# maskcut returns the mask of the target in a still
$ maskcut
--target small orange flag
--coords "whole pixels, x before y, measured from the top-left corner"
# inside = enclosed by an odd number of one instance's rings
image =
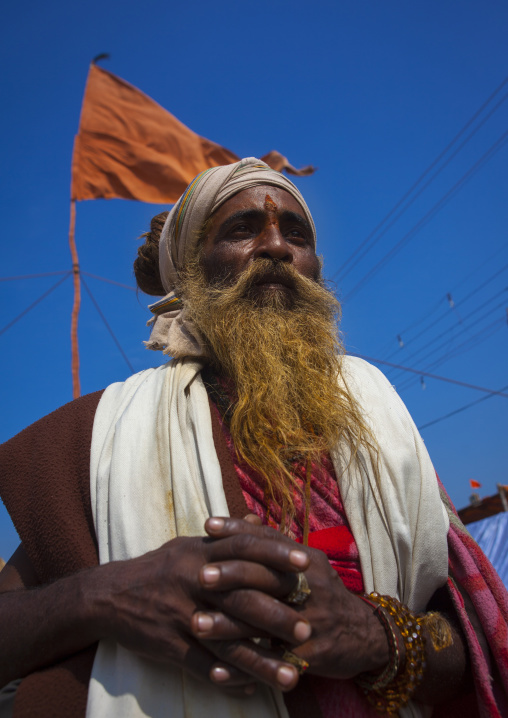
[[[482,484],[476,480],[470,479],[469,482],[472,489],[481,488]]]
[[[175,203],[196,174],[210,167],[236,162],[240,158],[225,148],[196,134],[139,89],[92,63],[89,73],[82,108],[79,130],[75,140],[72,165],[71,199],[122,198],[154,203]],[[309,166],[297,171],[279,152],[272,151],[262,159],[275,169],[299,175],[311,174],[315,169]]]

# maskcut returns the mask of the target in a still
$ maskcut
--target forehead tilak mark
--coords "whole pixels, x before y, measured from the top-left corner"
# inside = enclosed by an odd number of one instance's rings
[[[264,206],[267,211],[277,211],[278,207],[269,194],[267,194],[266,193]]]

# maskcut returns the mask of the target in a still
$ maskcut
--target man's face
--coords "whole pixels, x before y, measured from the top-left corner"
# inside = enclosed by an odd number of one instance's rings
[[[202,246],[201,261],[206,278],[211,285],[226,281],[227,285],[235,283],[241,273],[259,258],[272,259],[291,266],[303,276],[317,281],[320,273],[319,261],[314,251],[312,232],[299,204],[290,194],[281,188],[270,186],[258,186],[241,191],[223,204],[214,215],[211,229],[205,238]],[[292,293],[291,281],[269,270],[257,280],[253,290],[262,302],[263,295],[273,292]]]

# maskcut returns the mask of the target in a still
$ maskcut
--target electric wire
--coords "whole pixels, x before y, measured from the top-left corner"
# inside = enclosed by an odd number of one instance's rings
[[[508,263],[507,263],[493,274],[489,278],[473,289],[463,298],[455,303],[455,308],[460,307],[498,277],[508,269]],[[429,329],[434,328],[444,319],[449,318],[449,312],[434,321],[432,321],[415,336],[404,342],[404,347],[408,346],[425,334]],[[385,359],[389,360],[398,353],[400,349],[396,349]],[[498,293],[492,299],[498,296],[508,289],[506,287]],[[474,310],[469,316],[473,314],[485,305],[485,302],[481,307]],[[406,361],[414,355],[414,354],[409,357],[405,357]]]
[[[467,404],[462,406],[455,410],[437,418],[418,427],[418,431],[421,431],[429,427],[454,416],[486,400],[491,398],[496,395],[495,393],[482,397]],[[508,384],[500,389],[498,393],[503,396],[502,392],[508,390]]]
[[[462,354],[477,346],[491,336],[500,329],[506,326],[506,317],[500,317],[481,329],[475,334],[468,338],[460,344],[452,348],[443,355],[424,367],[425,370],[432,370],[449,360]]]
[[[500,136],[496,141],[480,158],[441,198],[373,267],[359,280],[343,299],[343,303],[347,301],[357,294],[406,244],[445,207],[448,203],[477,172],[504,147],[508,139],[508,131]]]
[[[105,326],[112,338],[116,345],[129,368],[133,373],[135,372],[134,368],[129,360],[127,356],[115,335],[105,316],[101,310],[99,306],[87,284],[81,275],[81,281],[86,291],[95,307]]]
[[[447,153],[464,133],[482,113],[494,98],[508,82],[508,75],[472,116],[455,136],[418,178],[412,186],[407,191],[367,237],[354,251],[346,261],[338,269],[333,278],[341,274],[344,269],[350,262],[362,249],[376,233],[404,202],[422,181]],[[506,94],[496,108],[497,109],[506,98]],[[494,113],[490,112],[489,116]]]
[[[476,346],[487,338],[492,335],[491,329],[504,327],[507,323],[506,316],[499,317],[489,324],[483,327],[477,332],[469,337],[459,344],[449,349],[442,355],[425,367],[425,370],[432,369],[436,366],[469,350],[470,346]]]
[[[503,103],[508,97],[508,92],[503,97],[477,126],[445,161],[441,166],[414,195],[385,228],[381,231],[377,237],[373,238],[369,246],[364,249],[347,270],[338,270],[338,274],[337,281],[342,281],[389,230],[416,200],[425,190],[450,163],[477,132]]]
[[[107,278],[87,272],[82,271],[81,274],[101,281],[107,283],[127,289],[131,291],[136,292],[136,288]]]
[[[505,243],[502,247],[497,250],[483,262],[477,266],[468,274],[453,285],[448,293],[441,296],[439,300],[429,309],[416,320],[394,335],[399,342],[399,347],[388,356],[384,357],[387,359],[395,355],[399,350],[412,342],[412,338],[407,339],[403,338],[412,330],[434,315],[436,311],[443,307],[443,302],[446,302],[446,310],[445,314],[448,315],[450,306],[449,299],[456,291],[460,287],[467,282],[490,262],[508,248],[508,243]],[[386,351],[390,351],[393,345],[393,338],[387,346]],[[379,352],[382,356],[385,351]],[[402,347],[400,344],[400,339],[402,339]],[[435,322],[429,325],[434,326]],[[504,268],[508,268],[507,264]]]
[[[473,311],[460,323],[461,329],[453,336],[447,339],[422,357],[418,358],[412,365],[414,367],[445,348],[451,341],[455,341],[462,334],[468,332],[479,323],[501,308],[506,306],[506,299],[477,318],[471,324],[471,318],[498,298],[499,296],[508,292],[508,287],[505,288],[487,300]],[[447,335],[451,329],[456,329],[456,326],[445,330],[429,342],[413,352],[413,353],[404,359],[406,363],[417,356]]]
[[[502,329],[506,326],[506,317],[502,317],[495,320],[475,334],[457,346],[453,348],[437,359],[424,367],[425,371],[432,371],[443,364],[447,361],[469,351],[488,339],[495,333]],[[398,385],[398,390],[403,391],[410,388],[416,383],[412,380],[407,379]]]
[[[490,304],[502,295],[508,293],[508,287],[505,287],[473,310],[463,321],[459,323],[462,328],[450,339],[454,340],[462,334],[469,331],[480,322],[502,307],[507,303],[505,299],[478,318],[471,324],[471,318]],[[404,358],[406,364],[427,349],[447,335],[452,329],[456,329],[457,325],[446,329],[408,356]],[[413,367],[425,360],[442,349],[451,340],[447,339],[428,353],[416,360]]]
[[[376,364],[381,364],[430,378],[435,379],[456,385],[494,395],[498,395],[503,397],[508,398],[508,394],[504,393],[504,390],[500,391],[497,391],[457,380],[451,378],[433,374],[428,372],[396,364],[354,352],[349,351],[346,353],[350,356],[357,357]]]
[[[432,370],[443,363],[460,355],[478,346],[489,338],[495,333],[507,325],[506,317],[502,317],[495,320],[480,330],[443,356],[436,360],[427,368]]]
[[[9,329],[31,310],[39,303],[48,296],[72,274],[70,270],[65,275],[41,295],[31,304],[11,321],[0,330],[0,336],[4,333]]]
[[[0,277],[0,281],[4,282],[7,281],[23,280],[28,279],[44,277],[60,275],[64,274],[68,274],[70,270],[61,270],[63,271],[58,271],[42,273],[35,274],[14,276],[6,277]]]

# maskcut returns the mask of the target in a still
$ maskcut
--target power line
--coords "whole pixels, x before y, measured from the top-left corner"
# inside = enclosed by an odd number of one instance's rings
[[[399,340],[399,346],[401,337],[403,347],[413,342],[417,337],[408,339],[404,339],[405,335],[413,329],[431,317],[437,310],[441,308],[444,300],[446,301],[455,291],[492,260],[508,248],[508,243],[505,243],[501,248],[497,250],[483,262],[479,266],[475,266],[473,270],[452,287],[447,295],[443,295],[433,307],[425,312],[420,318],[414,321],[404,329],[400,331],[395,335]],[[385,358],[388,359],[399,351],[398,348]],[[435,326],[435,322],[431,322],[429,326]],[[389,351],[392,345],[390,341],[390,347],[386,349]],[[437,322],[445,316],[444,314]],[[503,269],[508,268],[507,264]],[[461,300],[459,304],[466,300]],[[446,312],[447,316],[450,313]],[[448,300],[448,307],[450,306]],[[497,272],[494,277],[499,273]]]
[[[495,333],[506,326],[506,316],[497,319],[463,342],[459,345],[450,350],[430,364],[425,367],[425,370],[433,370],[447,361],[476,347],[481,343],[489,338]],[[408,389],[415,383],[413,379],[407,379],[397,387],[401,391]],[[484,335],[482,339],[478,338]]]
[[[472,336],[467,338],[464,342],[454,347],[429,364],[424,367],[425,371],[433,370],[447,361],[460,355],[476,347],[495,333],[506,326],[506,317],[502,317],[495,320]],[[408,388],[413,383],[412,380],[406,380],[406,383],[401,384],[399,388],[402,389]]]
[[[498,139],[480,158],[422,218],[378,261],[350,291],[343,300],[344,302],[353,297],[391,258],[430,221],[475,174],[502,148],[508,139],[508,131],[502,134]]]
[[[0,280],[1,282],[8,281],[23,280],[28,279],[44,277],[60,275],[64,274],[68,275],[71,270],[61,270],[63,271],[58,271],[43,273],[5,277],[1,277]]]
[[[506,326],[507,323],[506,316],[504,316],[495,320],[485,327],[481,329],[475,334],[467,339],[456,347],[452,349],[446,354],[437,360],[429,367],[426,369],[432,369],[442,364],[450,359],[454,358],[476,347],[490,337],[495,333]]]
[[[426,377],[465,387],[471,389],[484,392],[489,394],[502,396],[508,399],[508,394],[471,384],[445,377],[428,373],[428,372],[406,367],[375,358],[348,351],[348,355],[360,358],[373,363],[385,365],[402,370],[406,371]]]
[[[338,278],[341,282],[350,272],[387,232],[416,200],[434,180],[450,163],[483,125],[508,97],[507,93],[491,111],[477,126],[458,147],[446,160],[442,165],[418,191],[408,202],[406,205],[371,243],[369,247],[366,247],[360,255],[347,270]]]
[[[101,310],[97,302],[91,292],[83,277],[81,275],[81,280],[90,298],[103,322],[116,345],[122,355],[130,370],[134,373],[135,371],[126,354],[120,344],[113,331],[111,327],[107,321],[105,316]]]
[[[11,321],[0,330],[0,336],[4,333],[32,309],[40,302],[50,294],[61,284],[68,278],[72,272],[68,271],[62,278],[46,291],[24,310]]]
[[[498,270],[486,280],[472,290],[463,298],[455,304],[456,308],[461,306],[483,289],[501,274],[508,269],[508,264],[506,264]],[[448,317],[448,312],[436,320],[431,322],[425,327],[415,336],[404,343],[406,347],[418,339],[431,328],[435,328],[442,320]],[[469,317],[471,316],[484,307],[489,302],[485,302],[470,313]],[[493,296],[489,301],[491,301],[508,289],[508,288],[505,288]],[[399,352],[396,350],[385,359],[389,359]],[[417,351],[405,359],[408,360],[421,350],[415,350]],[[438,338],[442,336],[441,334]]]
[[[454,339],[471,329],[484,319],[492,314],[499,309],[505,306],[506,300],[503,301],[483,314],[471,324],[470,321],[474,315],[501,295],[508,291],[508,286],[487,300],[481,305],[471,312],[468,316],[462,323],[462,330],[452,338]],[[436,342],[446,336],[450,332],[450,327],[426,344],[413,352],[412,354],[404,358],[406,362],[412,359]],[[433,349],[415,362],[420,363],[436,352],[442,349],[444,345],[448,343],[448,339],[438,347]]]
[[[81,274],[107,283],[125,288],[131,291],[136,292],[136,288],[122,283],[87,272],[82,271]]]
[[[418,427],[419,432],[420,431],[449,418],[470,408],[488,399],[492,398],[496,393],[503,396],[502,392],[508,390],[508,385],[506,385],[497,392],[480,398],[461,407],[447,414],[437,418],[425,424]]]
[[[508,82],[508,75],[466,123],[451,141],[424,171],[410,188],[399,200],[381,221],[353,252],[332,277],[333,280],[344,271],[347,266],[378,231],[406,200],[421,182],[448,152],[457,141],[479,116],[490,103],[493,99]],[[506,99],[508,95],[505,95],[502,99],[488,115],[483,120],[454,154],[433,177],[425,186],[426,187],[449,162],[485,122],[499,107]],[[398,218],[410,205],[408,204]]]

